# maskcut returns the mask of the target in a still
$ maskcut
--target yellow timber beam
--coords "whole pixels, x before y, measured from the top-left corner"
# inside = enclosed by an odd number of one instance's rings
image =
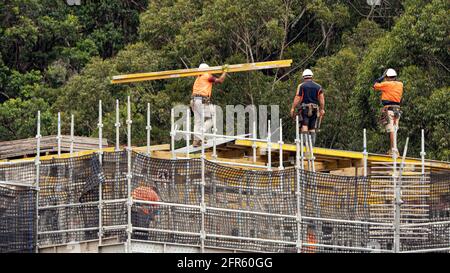
[[[197,76],[205,73],[216,74],[223,72],[223,66],[215,66],[211,67],[202,69],[197,68],[189,69],[171,70],[167,71],[153,72],[132,74],[122,75],[113,76],[111,83],[115,84],[136,82],[143,81],[157,80],[175,78]],[[228,68],[228,73],[250,71],[268,69],[281,68],[286,67],[290,67],[292,63],[291,59],[285,60],[252,63],[229,65]]]
[[[313,148],[313,152],[316,158],[320,161],[320,156],[334,157],[337,159],[363,159],[363,155],[362,152],[339,150],[315,147]],[[450,169],[450,162],[431,160],[426,160],[425,165],[429,167],[443,169]],[[372,154],[368,154],[368,162],[392,162],[393,158],[387,155]],[[235,145],[243,146],[248,147],[252,147],[253,142],[249,140],[236,140]],[[296,152],[296,144],[283,144],[282,149],[287,152]],[[406,158],[405,163],[421,164],[421,160],[412,158]],[[257,148],[267,149],[267,143],[263,142],[256,142]],[[272,149],[275,153],[279,148],[279,143],[272,143]],[[306,152],[306,148],[304,147],[304,148]]]
[[[54,159],[56,159],[71,158],[71,157],[70,153],[62,153],[60,157],[59,155],[59,158],[57,154],[53,154],[39,157],[42,162],[43,161]],[[166,151],[170,150],[170,145],[168,144],[163,144],[159,145],[154,145],[150,146],[150,151],[154,152],[155,151]],[[88,150],[73,152],[73,153],[72,157],[76,157],[88,155],[95,153],[97,153],[101,150],[98,149],[93,149],[95,150]],[[35,161],[36,157],[28,157],[30,158],[25,158],[10,160],[1,160],[0,163],[5,162],[24,162]],[[132,151],[143,153],[147,152],[146,151],[146,147],[132,147]],[[108,147],[102,149],[103,152],[113,152],[115,151],[115,147]]]

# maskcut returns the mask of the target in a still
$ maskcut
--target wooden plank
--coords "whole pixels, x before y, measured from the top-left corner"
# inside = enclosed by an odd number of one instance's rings
[[[143,81],[157,80],[175,78],[197,76],[205,73],[216,74],[223,72],[223,66],[216,66],[203,69],[196,68],[190,69],[185,69],[162,71],[158,72],[140,73],[113,76],[111,83],[115,84],[136,82]],[[287,67],[291,67],[292,60],[280,60],[276,61],[262,62],[242,64],[229,65],[228,70],[229,73],[237,72],[250,71],[279,68]]]

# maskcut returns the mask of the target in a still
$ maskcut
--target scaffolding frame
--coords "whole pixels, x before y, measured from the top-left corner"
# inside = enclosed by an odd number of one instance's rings
[[[207,134],[204,130],[205,114],[202,108],[202,128],[201,137],[202,141],[201,156],[202,167],[201,172],[201,201],[199,205],[190,205],[175,203],[135,200],[131,194],[132,164],[131,155],[132,151],[131,140],[131,106],[130,97],[127,96],[127,145],[126,149],[127,155],[127,199],[103,200],[101,182],[99,186],[99,201],[84,203],[74,203],[39,207],[40,155],[41,123],[40,110],[37,114],[36,155],[35,161],[36,175],[34,186],[37,192],[36,203],[36,233],[37,243],[36,252],[39,248],[39,235],[55,233],[65,233],[79,231],[89,231],[98,230],[99,241],[101,245],[103,231],[117,229],[125,229],[127,234],[126,245],[126,251],[131,253],[132,235],[133,230],[152,231],[199,236],[201,241],[201,251],[204,252],[206,238],[216,238],[286,244],[296,246],[297,252],[301,252],[303,246],[312,246],[336,249],[375,252],[401,252],[410,253],[440,251],[450,250],[450,247],[418,250],[401,251],[400,244],[401,228],[446,224],[450,224],[450,221],[404,224],[400,223],[401,183],[403,169],[407,152],[408,142],[407,138],[400,166],[400,171],[397,170],[397,155],[393,154],[393,162],[394,198],[396,202],[396,209],[394,222],[388,223],[315,217],[309,217],[301,214],[301,185],[300,170],[304,169],[304,163],[303,145],[306,141],[308,155],[307,159],[312,163],[310,168],[315,172],[311,136],[307,136],[304,143],[303,136],[299,131],[299,121],[296,117],[296,159],[295,163],[296,175],[296,203],[297,213],[293,215],[237,209],[230,209],[207,206],[205,202],[205,163],[206,159],[204,141],[206,136],[219,137],[228,137],[234,139],[244,139],[252,141],[265,141],[257,138],[255,132],[250,139],[237,136],[225,136],[217,135],[215,130],[212,134]],[[207,211],[217,211],[285,218],[296,220],[297,224],[297,237],[295,241],[287,241],[248,237],[232,236],[217,234],[208,234],[205,229],[205,215]],[[394,230],[394,248],[390,250],[322,244],[318,243],[313,244],[302,241],[302,224],[304,220],[382,226]],[[198,233],[159,229],[133,227],[131,220],[131,208],[134,203],[162,205],[172,207],[180,207],[198,209],[202,216],[201,227]],[[74,207],[87,205],[98,205],[99,211],[99,227],[46,231],[39,232],[39,210]],[[127,205],[127,225],[103,226],[102,219],[103,204],[112,204],[121,203]],[[99,134],[99,159],[101,164],[103,152],[102,141],[102,104],[99,100],[99,120],[98,124]],[[172,122],[171,131],[172,138],[178,133],[183,133],[189,136],[195,133],[190,131],[190,112],[188,112],[187,130],[183,131],[177,129]],[[421,148],[421,174],[425,177],[425,142],[424,133],[422,129]],[[271,132],[269,119],[268,124],[268,136],[266,140],[268,144],[268,156],[269,162],[266,167],[271,171]],[[364,128],[363,154],[364,158],[364,176],[367,176],[367,148],[366,131]],[[151,132],[150,109],[150,104],[147,104],[147,140],[149,140]],[[117,119],[115,124],[117,131],[117,139],[119,139],[119,130],[118,99],[116,105]],[[74,118],[72,114],[71,119],[71,136],[73,136],[74,128]],[[284,169],[282,162],[282,151],[280,148],[280,169]],[[150,156],[150,141],[147,141],[147,156]],[[58,135],[60,135],[60,114],[58,114]],[[281,148],[283,142],[281,133],[279,143]],[[116,142],[116,149],[120,144]],[[233,161],[229,164],[237,165]],[[14,164],[20,162],[10,162]],[[175,155],[174,160],[178,159]],[[280,128],[282,123],[280,119]],[[71,147],[71,156],[73,152]],[[189,159],[189,150],[187,155]]]

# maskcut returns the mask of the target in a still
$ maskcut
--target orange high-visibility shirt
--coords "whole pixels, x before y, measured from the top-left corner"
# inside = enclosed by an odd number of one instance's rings
[[[205,73],[197,77],[197,78],[194,83],[192,95],[195,95],[207,97],[211,97],[212,91],[212,87],[214,82],[213,78],[209,73]]]
[[[145,186],[140,186],[133,190],[131,195],[134,199],[144,201],[151,201],[156,202],[160,201],[160,199],[158,195],[151,187]],[[149,205],[144,205],[143,207],[142,205],[142,212],[145,214],[149,214],[150,212],[148,208],[145,208]],[[154,204],[153,204],[149,206],[152,206],[155,207],[158,205]]]
[[[382,92],[381,99],[382,100],[390,101],[394,102],[399,103],[401,102],[403,90],[403,83],[399,81],[386,81],[379,83],[375,83],[373,87],[375,90],[380,91]]]

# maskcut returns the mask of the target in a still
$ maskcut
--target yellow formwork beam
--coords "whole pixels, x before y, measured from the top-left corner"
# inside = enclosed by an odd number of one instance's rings
[[[113,76],[111,83],[115,84],[136,82],[176,78],[185,77],[197,76],[206,73],[214,74],[218,74],[223,72],[223,66],[216,66],[202,69],[197,68],[189,69],[172,70],[156,72],[141,73],[121,75]],[[250,71],[269,69],[288,67],[290,67],[292,63],[291,59],[285,60],[262,62],[241,64],[229,65],[228,68],[228,73]]]
[[[314,147],[313,150],[314,155],[320,159],[320,156],[336,157],[338,159],[358,159],[362,160],[363,156],[362,152],[339,150]],[[434,168],[445,169],[450,169],[450,162],[431,160],[425,160],[425,166]],[[392,157],[388,155],[368,154],[368,162],[393,162]],[[246,140],[236,140],[235,145],[243,146],[248,147],[252,147],[254,141]],[[288,152],[296,152],[296,144],[283,144],[282,150]],[[421,160],[413,158],[406,158],[405,163],[421,164]],[[267,149],[267,142],[255,142],[257,148]],[[272,143],[271,149],[275,152],[279,149],[279,143]],[[304,146],[304,152],[306,149]],[[398,162],[400,162],[400,158]]]

